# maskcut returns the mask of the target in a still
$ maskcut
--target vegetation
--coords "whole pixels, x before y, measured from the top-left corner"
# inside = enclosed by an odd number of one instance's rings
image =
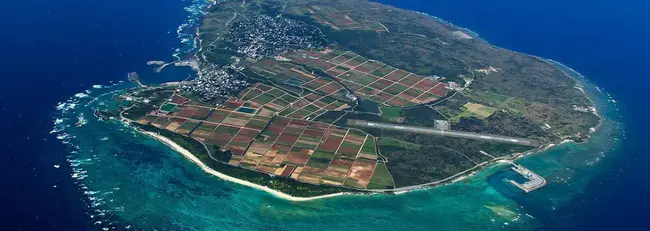
[[[576,82],[559,69],[537,58],[499,48],[462,34],[461,29],[423,15],[369,1],[357,0],[299,0],[291,1],[267,0],[263,1],[228,1],[210,10],[201,27],[201,61],[217,65],[228,65],[234,62],[245,68],[239,72],[254,81],[288,92],[282,96],[259,90],[258,102],[266,105],[280,97],[288,103],[308,94],[328,95],[298,108],[276,105],[275,118],[294,115],[320,115],[312,120],[338,126],[346,130],[348,120],[394,123],[420,127],[446,126],[441,120],[451,121],[451,130],[533,139],[544,143],[555,142],[567,137],[582,139],[600,120],[589,108],[592,103],[576,87]],[[378,139],[362,139],[365,135],[353,136],[354,142],[335,135],[317,145],[329,142],[331,151],[291,155],[294,160],[321,170],[328,169],[336,161],[343,173],[332,172],[322,179],[354,187],[373,189],[384,189],[436,182],[473,168],[481,163],[533,148],[519,145],[384,130],[377,128],[354,127]],[[344,188],[303,183],[284,177],[274,177],[257,171],[267,144],[258,144],[260,154],[244,155],[252,143],[245,139],[256,134],[241,135],[233,153],[215,145],[206,145],[192,138],[148,125],[137,125],[142,129],[157,132],[189,150],[210,167],[220,172],[296,196],[312,196],[351,190]],[[323,52],[320,45],[299,50],[302,58],[292,58],[267,56],[259,57],[240,53],[232,40],[216,38],[234,38],[232,25],[249,25],[246,21],[278,15],[299,21],[309,28],[310,33],[316,31],[326,39],[332,53]],[[157,89],[137,92],[133,97],[150,99],[150,103],[136,103],[122,114],[128,118],[135,120],[160,107],[171,91]],[[432,103],[429,93],[448,90],[452,82],[469,85]],[[258,143],[272,136],[280,136],[284,129],[279,119],[275,130],[267,129],[256,135]],[[430,90],[420,90],[392,82],[409,81],[424,83],[424,76],[429,76]],[[338,89],[322,92],[331,81],[339,83],[350,93],[359,94],[356,103]],[[364,179],[345,177],[352,165],[367,172]],[[198,123],[179,119],[175,122],[185,131],[192,131]],[[379,98],[384,103],[394,99],[397,106],[415,105],[401,108],[382,107],[372,101]],[[187,94],[192,103],[211,107],[225,101],[197,102],[199,97]],[[344,101],[355,107],[339,111],[330,110],[341,105],[331,103],[337,100]],[[292,67],[311,74],[302,79],[288,74]],[[338,66],[332,64],[358,55],[364,57],[352,59],[354,65]],[[224,139],[229,137],[213,136],[209,130],[196,139]],[[255,171],[226,164],[232,158]],[[320,177],[310,178],[314,169],[308,169],[303,178],[319,183]],[[265,172],[275,173],[277,165],[267,163]],[[392,66],[415,74],[400,76]],[[316,49],[325,59],[308,58]],[[326,113],[323,106],[317,106],[316,101],[332,106]],[[351,158],[354,153],[365,155],[362,161]],[[357,71],[342,78],[344,72],[356,67]],[[230,136],[238,135],[239,127],[233,127]],[[365,72],[388,78],[381,81]],[[317,76],[325,82],[312,81],[310,76]],[[287,142],[300,133],[283,137]],[[407,97],[411,105],[399,100],[402,96]],[[221,141],[229,149],[233,142]],[[172,109],[174,105],[165,105],[164,110]],[[227,127],[218,127],[226,135]],[[292,167],[283,176],[292,174]],[[450,85],[435,85],[440,81]],[[414,81],[407,76],[423,80]],[[344,85],[345,80],[354,84]],[[254,109],[238,109],[250,112]]]
[[[389,189],[394,188],[393,177],[391,176],[389,171],[385,163],[379,162],[377,166],[369,184],[368,185],[368,189]]]
[[[388,169],[394,178],[397,187],[436,181],[446,178],[473,167],[479,163],[491,160],[495,158],[515,153],[527,151],[533,149],[530,147],[508,144],[456,138],[444,137],[412,133],[384,131],[384,138],[380,139],[379,146],[382,155],[388,159]]]
[[[470,87],[476,92],[477,98],[498,102],[505,97],[523,100],[533,111],[523,114],[527,119],[541,126],[547,123],[552,127],[551,132],[560,137],[586,133],[598,123],[598,117],[589,113],[578,113],[572,109],[573,105],[591,107],[591,103],[584,94],[575,88],[576,82],[559,69],[548,63],[535,57],[508,51],[485,43],[475,39],[461,39],[453,32],[462,30],[424,15],[372,2],[358,0],[322,1],[300,0],[289,3],[285,12],[289,16],[317,26],[329,38],[344,49],[351,50],[365,57],[381,61],[389,65],[425,76],[432,75],[440,76],[463,84],[465,78],[475,78]],[[359,22],[379,22],[390,30],[390,33],[365,30],[337,29],[319,20],[324,13],[317,12],[313,14],[304,9],[312,9],[317,8],[327,9],[330,14],[345,10],[345,15]],[[498,71],[485,74],[474,70],[493,67]],[[547,110],[550,115],[539,113]]]
[[[314,185],[300,182],[286,178],[280,177],[274,177],[267,174],[257,172],[229,165],[212,159],[203,144],[191,138],[166,130],[157,128],[153,126],[134,123],[132,124],[146,131],[155,132],[168,138],[189,151],[193,154],[209,167],[216,171],[224,173],[230,176],[274,189],[294,196],[307,197],[323,195],[341,192],[353,192],[356,191],[352,189],[321,185]],[[222,156],[225,154],[219,154],[216,156]]]
[[[434,147],[423,147],[416,149],[412,149],[396,146],[388,145],[380,143],[380,148],[382,151],[382,155],[386,156],[389,160],[388,164],[388,169],[391,173],[397,187],[402,187],[428,183],[438,181],[446,178],[475,166],[473,162],[452,150]]]

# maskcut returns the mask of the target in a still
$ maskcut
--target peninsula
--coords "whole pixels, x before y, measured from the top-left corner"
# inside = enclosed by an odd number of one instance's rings
[[[306,200],[347,193],[395,193],[448,183],[498,161],[509,161],[521,155],[564,140],[585,140],[600,120],[592,103],[575,80],[561,69],[542,59],[492,46],[463,29],[426,15],[364,0],[293,0],[237,1],[217,0],[204,19],[197,35],[200,42],[196,58],[175,64],[192,66],[198,73],[195,78],[175,84],[141,85],[128,90],[121,96],[125,103],[119,111],[99,113],[122,120],[175,149],[209,173],[226,180],[260,189],[289,200]],[[532,180],[528,185],[519,185],[527,192],[541,187],[543,178],[522,167],[515,167]],[[165,65],[164,62],[150,62],[151,65]]]

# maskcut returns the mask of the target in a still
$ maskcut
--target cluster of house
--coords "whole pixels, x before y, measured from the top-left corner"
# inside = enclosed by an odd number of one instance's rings
[[[294,49],[311,49],[309,48],[322,49],[327,44],[318,28],[308,25],[298,21],[285,18],[278,16],[258,15],[247,20],[239,21],[232,24],[221,39],[235,46],[233,50],[249,58],[258,59],[284,53]]]

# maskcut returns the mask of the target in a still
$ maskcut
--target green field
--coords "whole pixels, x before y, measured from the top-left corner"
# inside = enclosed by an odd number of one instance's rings
[[[200,122],[196,121],[192,121],[188,120],[183,124],[182,125],[179,129],[182,129],[191,131],[196,127],[198,126]]]
[[[393,84],[388,87],[389,88],[384,89],[384,91],[390,93],[394,95],[396,95],[402,92],[403,91],[408,89],[407,87],[401,84]]]
[[[361,153],[375,155],[377,155],[376,148],[376,144],[375,140],[372,136],[368,136],[361,150]]]
[[[321,151],[317,151],[312,154],[312,155],[306,165],[312,167],[322,169],[326,169],[334,156],[334,154],[332,153],[325,152]]]
[[[381,107],[380,109],[382,113],[382,117],[402,117],[402,109],[398,108]]]
[[[420,145],[408,142],[390,138],[381,138],[379,141],[380,145],[383,146],[389,146],[406,149],[415,150],[419,149],[421,147]]]
[[[377,165],[374,172],[369,184],[368,184],[367,188],[370,189],[385,189],[394,188],[394,184],[393,180],[385,163],[381,162],[377,164]]]
[[[177,106],[174,104],[167,103],[162,106],[161,105],[160,111],[166,112],[170,112]]]

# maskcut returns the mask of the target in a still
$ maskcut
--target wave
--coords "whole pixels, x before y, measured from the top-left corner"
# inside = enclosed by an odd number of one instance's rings
[[[178,60],[182,60],[182,56],[192,55],[197,49],[199,44],[197,33],[198,28],[201,23],[201,19],[208,13],[208,9],[214,5],[217,1],[209,0],[190,0],[190,2],[184,9],[187,15],[184,23],[178,26],[176,32],[181,44],[181,47],[175,49],[173,56]]]
[[[129,229],[129,226],[116,227],[115,220],[110,218],[116,213],[124,210],[123,206],[112,203],[114,195],[120,188],[110,183],[96,181],[103,176],[102,171],[107,171],[103,165],[111,162],[105,158],[109,157],[113,158],[111,151],[100,150],[111,143],[106,141],[112,136],[105,133],[106,127],[100,129],[96,126],[113,126],[105,122],[99,122],[87,117],[94,109],[102,109],[119,106],[119,102],[109,100],[114,96],[121,93],[129,85],[123,80],[114,80],[107,83],[93,85],[88,89],[73,95],[65,101],[58,102],[55,107],[57,113],[52,119],[52,128],[50,133],[66,147],[68,154],[65,159],[71,170],[70,176],[80,192],[85,195],[83,199],[88,208],[88,215],[97,228],[102,230]],[[190,5],[186,7],[187,17],[184,23],[179,26],[178,34],[181,45],[174,54],[177,58],[192,54],[197,48],[196,30],[207,11],[215,2],[204,0],[189,0]],[[122,126],[108,128],[113,132],[126,132],[126,130]]]
[[[89,96],[87,93],[78,93],[74,95],[74,97],[79,98],[85,98]]]

